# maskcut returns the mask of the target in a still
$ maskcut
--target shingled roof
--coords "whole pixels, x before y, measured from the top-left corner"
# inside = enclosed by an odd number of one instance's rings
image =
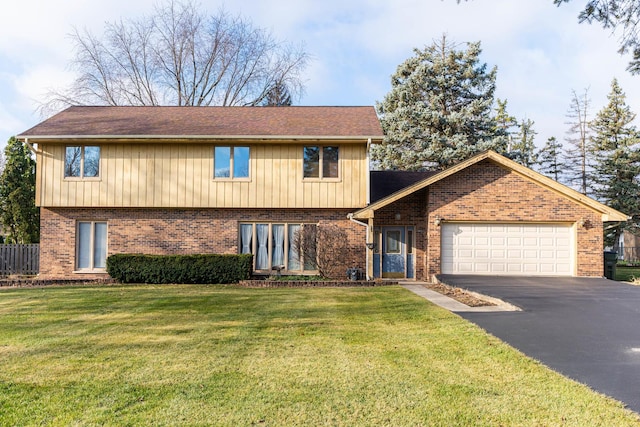
[[[22,133],[17,137],[34,139],[98,137],[149,138],[167,137],[171,138],[186,137],[227,137],[270,138],[282,137],[297,138],[344,138],[348,139],[365,138],[380,141],[383,135],[376,113],[373,107],[222,107],[121,107],[76,106],[70,107]]]
[[[370,202],[373,203],[402,189],[434,175],[438,172],[434,171],[427,171],[423,172],[417,171],[370,171]]]

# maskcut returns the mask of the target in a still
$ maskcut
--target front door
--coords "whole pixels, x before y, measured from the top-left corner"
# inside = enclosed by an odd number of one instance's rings
[[[405,237],[405,227],[382,227],[382,278],[406,278]]]

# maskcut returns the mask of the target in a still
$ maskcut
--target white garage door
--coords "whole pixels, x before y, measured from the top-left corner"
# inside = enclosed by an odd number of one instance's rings
[[[518,224],[443,224],[441,253],[442,265],[442,273],[447,274],[543,275],[573,275],[573,237],[572,227],[563,225]]]

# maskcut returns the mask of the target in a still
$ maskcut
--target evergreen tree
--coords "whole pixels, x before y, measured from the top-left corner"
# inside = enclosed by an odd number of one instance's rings
[[[572,93],[572,100],[567,114],[569,129],[567,133],[566,141],[569,143],[569,147],[565,150],[565,161],[567,168],[567,180],[569,184],[574,186],[579,191],[586,195],[591,192],[590,186],[591,180],[590,174],[591,168],[589,156],[590,151],[589,142],[590,131],[588,118],[589,114],[590,101],[587,88],[582,95],[578,95],[575,90]]]
[[[537,133],[533,128],[534,122],[530,119],[523,119],[519,124],[519,130],[512,142],[509,154],[512,159],[525,166],[530,168],[537,163],[537,154],[535,148],[534,138]]]
[[[262,106],[292,106],[292,99],[289,91],[285,84],[281,83],[276,83],[269,89],[265,98],[263,102],[262,101]]]
[[[612,29],[612,35],[617,29],[621,29],[621,34],[619,40],[620,46],[618,51],[620,54],[631,53],[632,57],[627,68],[632,74],[640,74],[640,5],[637,0],[588,0],[583,10],[579,13],[578,17],[580,23],[586,22],[590,24],[594,22],[600,23],[604,29]],[[571,0],[554,0],[554,4],[559,6],[563,3],[567,3]]]
[[[35,243],[39,241],[39,211],[35,204],[35,164],[26,145],[19,141],[15,137],[11,137],[8,141],[5,151],[5,166],[0,178],[0,218],[7,243]]]
[[[562,144],[554,137],[550,137],[542,149],[539,150],[537,154],[538,158],[538,170],[543,174],[561,183],[561,180],[565,167],[562,154]]]
[[[615,78],[611,84],[611,90],[608,96],[608,103],[596,116],[590,125],[593,135],[591,139],[594,162],[594,193],[599,200],[611,207],[632,216],[634,221],[627,223],[612,224],[605,230],[605,242],[617,251],[619,242],[619,238],[625,228],[637,227],[640,213],[640,186],[638,179],[640,172],[640,135],[632,123],[636,116],[626,103],[625,95]]]
[[[497,68],[487,70],[487,65],[479,61],[480,43],[468,43],[466,50],[459,50],[443,36],[440,42],[435,42],[423,50],[414,49],[415,55],[400,64],[392,78],[392,89],[377,106],[385,136],[383,143],[372,148],[372,157],[383,169],[404,169],[409,170],[432,169],[444,169],[477,153],[489,149],[502,150],[506,143],[505,132],[497,128],[492,112]]]
[[[513,135],[517,130],[518,126],[517,119],[513,116],[509,115],[507,111],[507,100],[496,99],[496,113],[495,117],[497,133],[501,133],[505,135],[507,139],[507,143],[503,151],[510,152]]]

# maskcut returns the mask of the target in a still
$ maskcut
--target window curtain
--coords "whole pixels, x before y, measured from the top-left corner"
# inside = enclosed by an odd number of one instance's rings
[[[269,224],[256,224],[257,241],[258,245],[256,260],[256,270],[264,270],[269,269],[268,243],[269,231]]]
[[[90,262],[91,262],[91,222],[80,222],[78,225],[78,235],[77,239],[78,243],[77,252],[77,269],[86,269],[91,268]]]
[[[106,268],[106,261],[107,239],[107,223],[94,223],[94,259],[93,268]]]
[[[295,242],[297,238],[303,236],[298,236],[300,229],[300,225],[296,224],[290,224],[288,231],[288,270],[295,271],[300,270],[300,262]]]
[[[273,247],[272,266],[284,265],[284,224],[272,224],[273,242]]]
[[[252,224],[241,224],[241,254],[248,254],[252,253]]]

